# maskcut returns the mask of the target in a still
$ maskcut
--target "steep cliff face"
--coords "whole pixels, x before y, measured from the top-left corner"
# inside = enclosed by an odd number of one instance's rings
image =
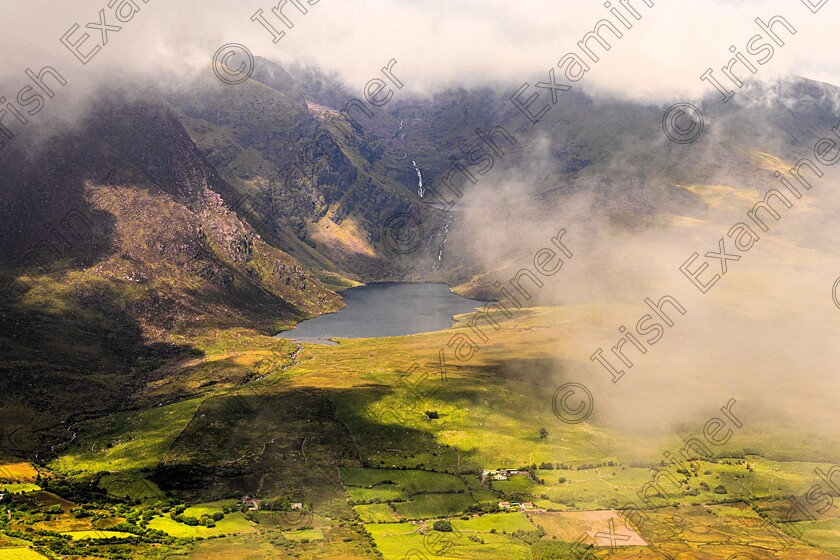
[[[442,229],[443,216],[422,203],[416,196],[416,175],[405,171],[404,154],[397,149],[388,151],[388,139],[379,132],[390,127],[389,107],[378,111],[375,118],[369,118],[358,108],[351,113],[358,122],[352,123],[340,111],[359,94],[346,91],[340,83],[322,76],[299,71],[293,74],[260,58],[251,80],[232,88],[210,81],[186,84],[165,93],[180,121],[203,154],[235,192],[224,195],[249,199],[250,220],[271,243],[296,257],[325,278],[346,278],[365,281],[402,279],[431,269],[434,243],[429,241],[408,259],[390,249],[382,238],[384,225],[396,214],[410,213],[421,219],[429,236],[437,236]]]
[[[2,212],[12,234],[0,240],[5,266],[25,284],[37,283],[39,278],[78,270],[155,289],[167,283],[175,293],[204,304],[231,308],[220,315],[220,320],[232,313],[269,328],[273,321],[291,321],[336,308],[337,297],[308,275],[292,257],[264,243],[258,234],[237,215],[236,201],[226,203],[220,193],[232,190],[205,161],[167,106],[149,95],[133,95],[120,91],[106,94],[96,101],[88,117],[73,135],[58,135],[42,141],[38,150],[21,157],[12,153],[3,160],[6,172],[0,180],[5,196]],[[180,277],[188,286],[170,280]]]
[[[166,104],[150,95],[117,90],[100,96],[75,130],[37,139],[37,143],[17,146],[1,155],[0,255],[0,345],[4,359],[0,364],[0,391],[8,401],[26,405],[24,410],[3,409],[18,416],[65,418],[81,411],[88,413],[112,408],[142,376],[171,359],[199,355],[190,342],[195,336],[224,329],[247,328],[270,334],[297,321],[340,308],[340,299],[288,254],[264,242],[256,231],[236,214],[237,208],[218,193],[233,190],[207,164]]]

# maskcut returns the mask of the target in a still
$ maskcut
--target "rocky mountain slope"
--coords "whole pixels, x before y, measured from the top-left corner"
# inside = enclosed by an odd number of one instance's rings
[[[190,338],[223,329],[248,328],[270,335],[303,319],[340,308],[340,299],[291,256],[263,241],[258,233],[237,215],[236,201],[224,201],[219,193],[231,190],[203,158],[166,104],[149,92],[136,93],[120,88],[102,94],[76,129],[40,138],[37,144],[4,151],[2,161],[0,221],[5,225],[0,247],[4,290],[0,308],[0,345],[3,349],[0,378],[2,384],[4,427],[25,424],[43,426],[80,414],[96,414],[115,407],[136,387],[141,386],[153,372],[170,361],[199,355]]]

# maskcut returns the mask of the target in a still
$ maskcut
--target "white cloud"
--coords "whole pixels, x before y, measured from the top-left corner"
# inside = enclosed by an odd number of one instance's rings
[[[276,2],[253,0],[232,3],[215,0],[136,1],[141,10],[121,31],[109,34],[109,43],[84,67],[58,40],[76,22],[91,35],[90,44],[99,39],[99,30],[83,28],[87,22],[97,22],[100,8],[113,23],[106,0],[78,0],[58,6],[48,0],[38,0],[6,7],[5,20],[11,32],[0,38],[0,49],[5,55],[3,75],[20,76],[26,67],[50,64],[67,73],[90,76],[96,73],[171,72],[176,77],[191,71],[210,71],[210,56],[225,42],[244,43],[255,54],[283,62],[296,61],[315,64],[340,73],[353,88],[360,88],[389,58],[397,58],[407,86],[414,91],[433,91],[443,87],[495,84],[514,90],[522,83],[544,80],[547,72],[566,52],[580,52],[576,44],[601,18],[615,19],[599,0],[548,0],[320,0],[312,6],[300,0],[309,12],[304,16],[289,3],[283,10],[295,26],[275,45],[269,32],[249,18],[260,8],[269,18]],[[661,100],[706,94],[712,89],[698,78],[707,67],[718,71],[730,58],[729,45],[743,50],[749,38],[759,32],[753,19],[783,15],[799,30],[757,74],[766,80],[792,73],[840,84],[840,64],[834,56],[840,40],[832,28],[840,12],[840,0],[828,1],[816,16],[800,1],[749,1],[737,3],[720,1],[660,0],[651,8],[642,0],[629,0],[642,17],[593,67],[582,82],[588,87],[641,99]]]

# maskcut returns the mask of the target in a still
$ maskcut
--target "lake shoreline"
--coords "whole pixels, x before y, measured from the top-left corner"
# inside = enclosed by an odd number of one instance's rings
[[[393,336],[403,336],[443,330],[455,324],[454,316],[472,312],[487,304],[485,300],[467,298],[452,291],[448,284],[437,282],[374,282],[342,291],[342,298],[346,306],[342,309],[300,322],[294,328],[276,333],[274,337],[300,342],[331,345],[339,344],[333,339],[344,338],[381,338]]]

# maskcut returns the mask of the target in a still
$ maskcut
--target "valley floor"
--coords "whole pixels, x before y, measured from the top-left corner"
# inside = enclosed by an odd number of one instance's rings
[[[609,384],[590,383],[596,410],[584,423],[565,423],[557,413],[556,391],[589,368],[572,350],[582,344],[570,324],[602,321],[598,306],[532,308],[483,331],[486,341],[468,326],[469,315],[448,331],[392,338],[343,340],[336,346],[297,344],[239,331],[209,332],[198,338],[204,356],[178,365],[180,374],[148,383],[136,396],[136,408],[73,424],[74,437],[57,446],[44,462],[9,462],[0,467],[0,560],[50,558],[341,558],[538,559],[561,558],[833,558],[840,553],[840,517],[829,493],[814,493],[814,487],[836,471],[830,445],[804,452],[799,435],[767,428],[771,422],[736,404],[734,413],[752,420],[712,454],[669,463],[662,457],[702,433],[704,416],[693,411],[668,425],[617,423],[611,413],[627,396],[609,392]],[[473,340],[474,353],[455,352],[453,340]]]

